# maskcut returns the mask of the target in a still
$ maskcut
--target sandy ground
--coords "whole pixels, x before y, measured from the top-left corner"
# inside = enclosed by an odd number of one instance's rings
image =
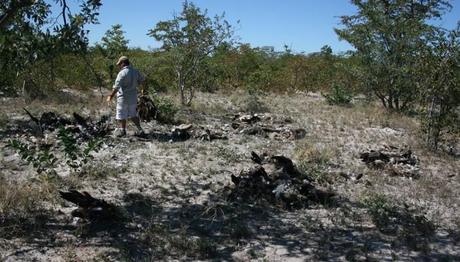
[[[352,107],[330,106],[317,94],[268,95],[256,99],[243,93],[231,95],[199,93],[191,109],[181,110],[177,118],[184,122],[193,124],[195,130],[209,129],[227,135],[227,140],[204,141],[192,138],[185,141],[171,141],[165,138],[172,126],[154,122],[142,124],[151,138],[139,139],[131,135],[132,125],[127,138],[104,138],[102,148],[82,171],[74,172],[62,163],[56,169],[60,179],[43,179],[10,148],[5,148],[7,141],[23,131],[17,138],[32,142],[30,121],[21,109],[25,104],[17,99],[4,99],[1,106],[3,118],[0,133],[0,160],[2,181],[12,186],[33,185],[47,194],[33,218],[24,218],[21,223],[0,225],[0,261],[132,261],[180,260],[271,261],[349,260],[404,261],[422,260],[437,261],[460,261],[460,186],[460,159],[445,154],[428,152],[422,145],[416,119],[386,113],[377,106],[357,103]],[[229,203],[222,194],[225,187],[231,187],[230,175],[253,166],[249,157],[251,151],[285,155],[292,158],[299,167],[307,165],[315,167],[312,175],[318,184],[336,193],[336,201],[332,206],[314,205],[304,209],[286,210],[268,203]],[[70,213],[74,206],[59,199],[56,192],[70,187],[87,191],[95,197],[102,198],[120,207],[125,219],[104,224],[84,224],[71,219]],[[390,175],[384,170],[369,168],[359,158],[360,152],[385,146],[410,147],[420,160],[418,179]],[[295,140],[243,134],[231,129],[231,115],[250,110],[262,111],[272,123],[306,129],[305,138]],[[86,115],[100,115],[110,113],[110,109],[99,105],[90,107],[78,102],[70,108],[67,104],[35,102],[26,106],[35,113],[51,110],[62,113],[81,112]],[[387,219],[385,225],[376,221],[375,210]],[[364,174],[360,180],[352,179],[358,174]],[[378,209],[379,203],[386,207]]]

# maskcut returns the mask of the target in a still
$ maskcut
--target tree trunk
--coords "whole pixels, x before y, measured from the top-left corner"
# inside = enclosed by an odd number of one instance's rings
[[[394,97],[394,101],[395,109],[398,111],[400,111],[399,98],[398,97]]]
[[[382,104],[384,107],[385,108],[387,108],[387,105],[386,98],[387,97],[383,96],[377,94],[377,97],[381,100]]]
[[[186,104],[185,93],[185,84],[181,73],[179,72],[177,73],[178,81],[178,86],[180,94],[181,100],[181,104],[184,105]]]
[[[185,92],[185,87],[183,83],[180,83],[180,87],[181,103],[182,105],[186,105]]]
[[[193,98],[194,96],[194,88],[192,85],[188,87],[189,91],[188,89],[189,93],[189,97],[188,97],[186,102],[186,106],[190,106]]]
[[[50,60],[50,69],[51,83],[53,89],[54,87],[56,78],[55,69],[55,59],[53,56]]]
[[[438,149],[438,144],[439,136],[440,132],[438,123],[439,121],[439,113],[437,109],[435,108],[437,107],[436,98],[432,97],[431,103],[428,110],[427,121],[427,133],[426,142],[429,147],[434,150]]]
[[[391,94],[387,99],[387,107],[388,109],[393,110],[394,108],[393,104],[393,100],[391,96]]]
[[[194,89],[193,85],[189,83],[188,85],[186,82],[186,75],[182,72],[180,70],[176,70],[176,72],[178,80],[178,86],[180,93],[181,100],[181,104],[185,106],[190,106],[193,98],[194,96]]]
[[[22,95],[26,103],[30,103],[36,99],[41,99],[45,97],[45,95],[42,90],[40,90],[33,80],[32,75],[31,77],[30,72],[27,72],[23,81],[22,88]]]

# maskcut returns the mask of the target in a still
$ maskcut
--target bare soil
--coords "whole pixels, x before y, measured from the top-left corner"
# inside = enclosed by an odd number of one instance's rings
[[[135,129],[131,125],[126,138],[105,137],[101,149],[87,165],[76,172],[61,162],[56,168],[58,177],[40,176],[12,148],[5,147],[9,139],[56,142],[52,131],[40,137],[21,107],[26,107],[33,113],[52,111],[69,116],[74,111],[93,118],[112,113],[112,109],[103,105],[97,94],[71,94],[73,103],[45,102],[24,103],[19,99],[3,99],[0,106],[2,117],[0,124],[0,183],[0,261],[150,261],[165,260],[290,261],[331,260],[335,261],[396,260],[460,261],[460,159],[446,154],[426,151],[421,138],[417,119],[386,112],[377,105],[356,101],[352,107],[329,106],[318,94],[273,94],[256,97],[244,93],[228,94],[198,93],[191,108],[181,109],[177,117],[180,122],[193,124],[193,132],[202,132],[207,129],[225,135],[228,139],[205,140],[194,137],[179,142],[168,136],[174,126],[154,122],[142,123],[149,137],[140,139],[132,135]],[[223,192],[232,187],[231,176],[254,166],[250,159],[251,151],[291,157],[299,169],[314,180],[315,184],[336,194],[334,202],[328,205],[314,204],[298,209],[287,209],[269,202],[227,201]],[[125,219],[98,223],[86,223],[72,218],[70,214],[75,206],[59,198],[57,191],[71,188],[86,191],[119,207]],[[418,158],[418,178],[391,175],[387,170],[368,166],[359,157],[362,152],[385,147],[410,148]],[[300,139],[278,137],[268,134],[248,134],[232,127],[233,116],[238,113],[259,112],[265,124],[278,127],[305,128],[306,136]],[[15,209],[5,201],[14,201]],[[17,219],[11,219],[11,214],[18,215]]]

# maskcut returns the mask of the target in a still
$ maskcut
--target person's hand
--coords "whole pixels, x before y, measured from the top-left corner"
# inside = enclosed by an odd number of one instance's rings
[[[107,104],[110,105],[112,100],[112,96],[110,95],[109,95],[106,100]]]

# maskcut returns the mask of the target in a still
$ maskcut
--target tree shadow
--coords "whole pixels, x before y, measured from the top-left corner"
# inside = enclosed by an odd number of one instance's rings
[[[0,229],[1,239],[8,242],[17,239],[21,239],[22,242],[27,243],[23,248],[11,252],[0,257],[3,260],[26,254],[35,250],[41,250],[45,248],[50,248],[61,247],[65,245],[65,242],[56,239],[56,232],[71,232],[76,228],[68,223],[63,223],[62,220],[57,213],[47,210],[37,210],[25,217],[18,218],[16,217],[11,217],[1,220]]]
[[[4,259],[29,252],[34,249],[62,247],[69,244],[62,240],[56,240],[55,235],[64,232],[77,237],[79,241],[79,246],[94,247],[109,247],[119,251],[110,255],[124,261],[155,260],[192,260],[196,259],[231,260],[234,253],[243,250],[253,258],[263,258],[265,248],[272,247],[283,249],[290,258],[321,260],[339,260],[382,259],[459,260],[458,253],[450,254],[440,249],[428,247],[434,243],[454,245],[460,238],[458,232],[454,231],[444,236],[429,235],[421,241],[405,238],[404,232],[418,236],[413,230],[418,230],[411,218],[391,220],[401,228],[396,232],[383,232],[374,226],[360,223],[359,219],[351,223],[341,223],[339,214],[329,224],[318,219],[310,213],[327,211],[338,207],[351,209],[362,208],[361,204],[352,202],[345,198],[340,198],[334,205],[327,207],[318,205],[303,209],[290,211],[263,202],[259,203],[228,202],[219,195],[211,195],[208,201],[198,204],[187,201],[190,196],[200,194],[198,191],[172,190],[166,194],[176,194],[180,200],[168,202],[144,193],[128,193],[124,195],[120,209],[123,214],[123,219],[73,226],[68,219],[49,213],[42,217],[41,222],[26,227],[21,239],[26,243],[25,248],[8,255]],[[411,240],[423,245],[422,248],[413,247]],[[413,213],[404,215],[414,217]],[[348,220],[354,220],[351,214]]]
[[[0,128],[0,140],[4,140],[5,139],[14,137],[17,135],[31,134],[35,136],[42,136],[42,134],[40,130],[40,127],[31,121],[29,120],[23,120],[17,119],[15,120],[8,120],[8,122],[4,128]]]
[[[147,134],[146,133],[145,139],[150,140],[155,140],[159,142],[183,142],[191,138],[190,136],[179,136],[175,135],[171,132],[163,132],[155,131]]]

